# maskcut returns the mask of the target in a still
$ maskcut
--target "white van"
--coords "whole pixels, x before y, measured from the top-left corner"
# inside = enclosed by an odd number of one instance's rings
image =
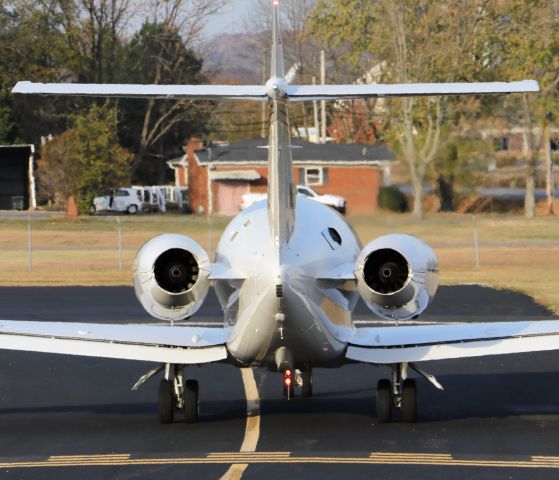
[[[142,202],[140,198],[139,191],[133,188],[121,188],[119,189],[110,190],[103,195],[95,197],[90,208],[92,214],[100,212],[116,212],[134,214],[142,211]]]

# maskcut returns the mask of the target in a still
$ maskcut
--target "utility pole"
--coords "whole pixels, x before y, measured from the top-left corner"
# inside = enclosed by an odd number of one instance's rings
[[[266,124],[267,102],[261,102],[261,138],[266,138],[267,129],[266,128]],[[263,53],[262,60],[262,84],[266,83],[267,79],[266,64],[266,57]]]
[[[546,173],[546,197],[547,201],[546,212],[549,216],[554,214],[555,184],[553,162],[551,154],[551,145],[549,121],[546,117],[543,127],[543,137]]]
[[[324,144],[326,143],[326,131],[327,133],[326,124],[326,101],[322,99],[321,104],[321,143]],[[321,49],[321,84],[325,86],[326,80],[325,54],[325,51]]]
[[[314,126],[317,140],[319,139],[320,131],[319,119],[318,110],[318,103],[315,99],[313,102]],[[312,80],[313,85],[316,85],[316,77],[314,76],[313,75]]]

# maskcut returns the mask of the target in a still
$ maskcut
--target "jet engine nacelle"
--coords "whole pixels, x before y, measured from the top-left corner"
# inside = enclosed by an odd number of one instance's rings
[[[402,234],[390,234],[378,238],[370,243],[361,251],[356,263],[356,276],[360,295],[370,309],[379,316],[386,319],[408,320],[422,313],[430,303],[436,292],[438,285],[438,262],[434,251],[423,241],[413,236]]]
[[[142,305],[149,314],[161,320],[174,321],[184,320],[194,314],[201,306],[207,294],[210,284],[209,278],[211,270],[208,256],[204,249],[195,241],[185,236],[177,234],[163,234],[150,240],[139,250],[134,263],[134,284],[136,296]]]

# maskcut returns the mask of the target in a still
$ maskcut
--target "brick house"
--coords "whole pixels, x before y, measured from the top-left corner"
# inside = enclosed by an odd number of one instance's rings
[[[185,156],[168,164],[175,170],[176,186],[188,186],[191,207],[196,212],[210,214],[235,215],[240,209],[241,196],[245,193],[267,192],[267,139],[249,140],[227,145],[220,145],[204,148],[200,140],[192,139],[187,146]],[[376,209],[378,194],[381,184],[389,182],[390,170],[396,156],[383,145],[331,144],[317,144],[293,139],[294,178],[296,183],[309,185],[319,193],[330,193],[344,196],[347,200],[347,211],[351,214],[370,213]]]

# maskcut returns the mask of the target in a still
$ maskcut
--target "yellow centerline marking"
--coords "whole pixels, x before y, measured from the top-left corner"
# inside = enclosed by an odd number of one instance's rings
[[[260,400],[253,369],[249,368],[242,368],[241,372],[247,405],[247,415],[245,431],[242,445],[239,453],[254,453],[256,449],[260,433]],[[250,464],[245,461],[245,457],[230,457],[232,465],[219,480],[240,480]],[[243,460],[242,463],[238,463],[239,458]]]

